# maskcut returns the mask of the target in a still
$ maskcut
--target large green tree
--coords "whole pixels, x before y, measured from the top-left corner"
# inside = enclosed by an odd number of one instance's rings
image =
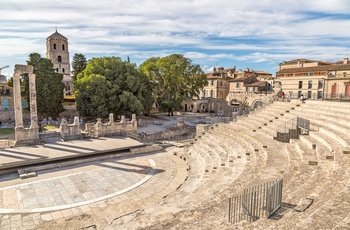
[[[85,56],[84,55],[80,53],[75,53],[77,54],[74,54],[72,62],[72,67],[73,81],[75,81],[78,74],[82,72],[85,68],[87,64],[87,60]]]
[[[39,118],[49,117],[56,118],[64,109],[62,105],[63,97],[64,84],[62,82],[63,78],[63,74],[56,73],[53,67],[53,63],[48,58],[42,58],[40,54],[36,53],[31,53],[27,62],[28,65],[32,65],[34,69],[34,73],[36,77],[36,85],[37,107],[38,114]],[[24,74],[22,83],[23,87],[23,91],[28,103],[30,99],[29,96],[28,76]]]
[[[118,115],[124,115],[129,116],[133,113],[139,114],[150,109],[152,105],[152,101],[151,97],[152,87],[147,77],[143,74],[137,71],[136,65],[127,61],[123,61],[118,57],[104,57],[100,58],[94,58],[89,60],[84,71],[77,75],[77,79],[75,85],[75,91],[77,108],[82,116],[94,118],[99,117],[108,117],[109,112]]]
[[[147,60],[139,66],[139,71],[147,75],[150,81],[154,83],[156,86],[154,90],[153,98],[161,110],[168,112],[168,115],[173,115],[173,111],[181,108],[181,104],[184,100],[193,98],[198,96],[200,89],[201,89],[208,84],[206,77],[200,66],[192,63],[191,59],[187,58],[180,54],[174,54],[161,58],[153,57]]]

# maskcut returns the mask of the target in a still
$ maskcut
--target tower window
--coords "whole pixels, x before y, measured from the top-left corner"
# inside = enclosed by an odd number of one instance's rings
[[[58,60],[57,58],[58,62],[62,62],[62,57],[60,56],[58,56]]]
[[[65,46],[66,45],[62,44],[62,50],[65,50]]]
[[[54,42],[53,47],[55,50],[56,48],[56,44]]]
[[[60,69],[56,68],[56,72],[60,71],[58,70]]]
[[[63,67],[62,72],[65,73],[65,69]]]

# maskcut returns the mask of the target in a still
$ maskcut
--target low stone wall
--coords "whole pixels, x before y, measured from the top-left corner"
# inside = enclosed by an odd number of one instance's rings
[[[0,120],[2,123],[2,125],[14,126],[15,124],[15,115],[14,110],[1,110],[0,113]],[[29,125],[30,123],[30,114],[28,110],[23,110],[23,119],[24,125]]]
[[[164,149],[159,145],[154,145],[150,146],[142,147],[138,148],[134,148],[130,149],[130,152],[133,154],[147,153],[149,152],[158,151]]]
[[[184,125],[180,125],[182,126],[178,126],[172,127],[164,131],[160,131],[155,133],[150,134],[142,133],[141,136],[141,140],[144,141],[150,141],[165,140],[169,140],[173,139],[177,137],[184,136],[190,134],[194,132],[195,128]]]
[[[85,132],[88,133],[88,136],[93,137],[101,137],[119,135],[122,133],[129,132],[136,132],[137,128],[137,123],[135,114],[132,115],[132,119],[130,122],[126,121],[125,116],[122,116],[120,122],[114,122],[114,118],[112,113],[109,116],[109,122],[107,123],[102,123],[101,119],[99,117],[97,120],[96,124],[93,124],[89,123],[85,125]]]

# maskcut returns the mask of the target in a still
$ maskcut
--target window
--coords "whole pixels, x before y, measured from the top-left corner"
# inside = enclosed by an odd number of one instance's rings
[[[66,45],[62,44],[62,50],[65,50],[65,46]]]
[[[220,86],[224,85],[223,84],[222,80],[221,82],[220,80]]]
[[[63,73],[65,73],[65,69],[63,67],[62,72]]]
[[[55,50],[56,48],[56,44],[54,42],[53,47]]]
[[[323,95],[323,92],[322,91],[318,91],[317,94],[317,99],[322,99]]]
[[[308,83],[308,89],[311,89],[312,87],[312,80],[309,80]]]
[[[211,85],[214,85],[215,84],[215,80],[211,80]]]
[[[203,96],[205,99],[206,95],[206,90],[203,90]]]
[[[210,92],[210,97],[213,98],[214,96],[214,91],[212,89]]]
[[[240,88],[240,83],[236,83],[236,88]]]
[[[307,99],[308,97],[310,99],[312,95],[312,91],[308,91]]]
[[[60,56],[58,56],[58,60],[57,58],[58,62],[62,62],[62,57]]]
[[[337,92],[337,85],[335,82],[332,86],[331,90],[331,94],[333,97],[336,96]]]
[[[318,83],[318,89],[323,89],[323,80],[319,80]]]
[[[58,70],[60,69],[56,68],[56,72],[60,71]]]
[[[350,95],[350,84],[346,84],[348,85],[345,85],[345,96],[349,97]]]
[[[298,97],[299,99],[302,93],[302,91],[298,91]]]
[[[302,89],[302,85],[303,81],[299,81],[299,85],[298,88],[301,89]]]

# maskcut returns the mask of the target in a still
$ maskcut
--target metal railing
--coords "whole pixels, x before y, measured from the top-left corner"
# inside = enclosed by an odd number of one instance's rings
[[[278,141],[283,142],[289,143],[291,138],[292,139],[299,139],[299,135],[303,133],[307,135],[308,135],[310,130],[311,130],[311,125],[310,120],[305,119],[300,117],[297,117],[290,120],[289,120],[276,128],[276,130],[277,136],[273,138]],[[316,131],[318,131],[318,126],[317,129]]]
[[[252,222],[257,220],[263,217],[269,217],[273,215],[281,206],[282,202],[282,197],[283,179],[278,179],[278,180],[259,185],[248,189],[245,189],[242,194],[229,198],[229,222],[235,224],[244,221]]]

